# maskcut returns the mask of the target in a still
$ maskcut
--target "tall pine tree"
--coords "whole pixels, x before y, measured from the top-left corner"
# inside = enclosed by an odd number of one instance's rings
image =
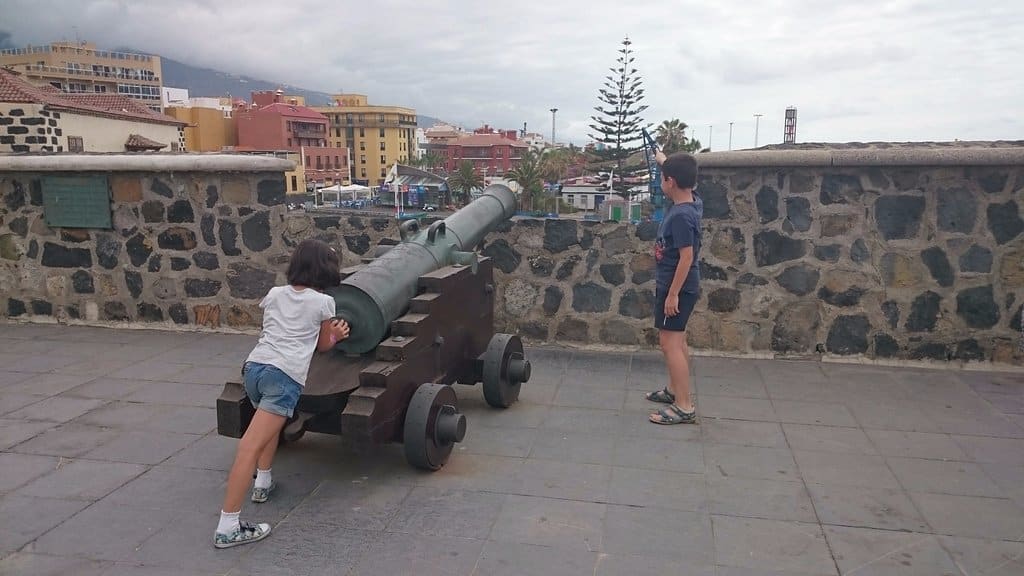
[[[645,126],[641,115],[649,106],[641,104],[644,97],[641,78],[633,64],[635,58],[630,47],[632,43],[627,36],[622,43],[617,60],[617,66],[610,68],[612,75],[606,76],[605,88],[599,89],[599,99],[604,105],[594,107],[598,114],[590,118],[595,122],[589,126],[595,132],[589,135],[595,141],[606,145],[605,150],[598,153],[602,159],[616,161],[615,175],[621,177],[641,166],[624,167],[623,163],[630,155],[639,150],[642,139],[641,128],[650,128],[649,124]]]

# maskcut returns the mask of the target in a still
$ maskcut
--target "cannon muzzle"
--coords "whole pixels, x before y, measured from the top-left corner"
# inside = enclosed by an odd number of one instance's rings
[[[351,327],[350,337],[337,345],[337,349],[346,353],[362,354],[373,350],[385,337],[391,322],[402,315],[417,292],[418,277],[435,270],[460,262],[460,253],[473,251],[488,233],[515,214],[516,198],[512,191],[504,185],[494,184],[485,188],[482,195],[465,207],[443,220],[435,222],[423,231],[412,220],[402,224],[403,241],[383,253],[360,270],[343,280],[340,286],[328,291],[335,299],[337,317],[345,319]]]

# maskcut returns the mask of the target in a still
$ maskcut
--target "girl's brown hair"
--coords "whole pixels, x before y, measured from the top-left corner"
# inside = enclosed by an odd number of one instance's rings
[[[341,280],[340,271],[340,260],[335,251],[322,241],[312,239],[302,241],[294,251],[287,272],[287,280],[290,285],[306,286],[319,290],[324,290],[339,285]]]

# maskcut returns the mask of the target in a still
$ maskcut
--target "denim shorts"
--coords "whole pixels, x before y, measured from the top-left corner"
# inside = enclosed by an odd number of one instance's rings
[[[272,365],[253,362],[245,362],[243,369],[245,390],[253,406],[264,411],[287,418],[291,418],[302,391],[302,386],[278,368]]]
[[[659,330],[664,330],[681,332],[685,332],[690,317],[699,298],[699,293],[683,292],[679,293],[679,312],[674,316],[666,317],[664,311],[664,305],[667,298],[667,291],[658,290],[656,295],[654,311],[655,325]]]

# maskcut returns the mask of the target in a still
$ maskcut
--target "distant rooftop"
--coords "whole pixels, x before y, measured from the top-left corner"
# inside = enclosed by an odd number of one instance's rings
[[[63,53],[87,54],[99,58],[105,58],[115,60],[151,61],[155,56],[146,54],[98,50],[95,44],[88,42],[73,43],[69,42],[56,42],[43,46],[34,46],[30,45],[24,48],[5,49],[0,51],[0,56],[16,56],[56,52]]]
[[[526,148],[529,146],[524,142],[510,139],[497,134],[473,134],[462,136],[449,142],[448,145],[465,146],[482,146],[505,145],[516,147]]]
[[[8,68],[0,67],[0,102],[41,104],[53,110],[117,119],[141,121],[153,123],[183,126],[187,124],[169,116],[155,112],[126,96],[108,93],[64,93],[50,86],[37,86],[26,80],[17,72]]]

